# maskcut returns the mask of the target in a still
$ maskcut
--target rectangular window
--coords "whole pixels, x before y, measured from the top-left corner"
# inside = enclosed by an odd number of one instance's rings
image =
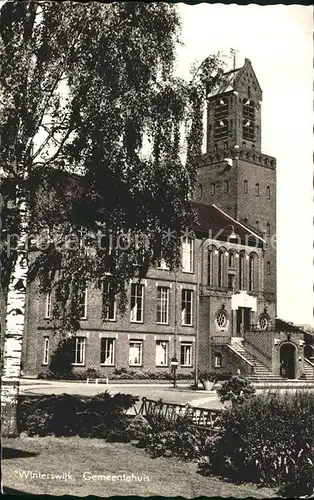
[[[86,288],[80,297],[80,306],[81,316],[80,314],[81,319],[87,319],[87,288]]]
[[[168,324],[169,320],[169,287],[159,286],[157,288],[157,323],[164,324]]]
[[[183,342],[181,343],[180,362],[181,366],[190,367],[192,366],[193,358],[192,359],[193,351],[193,344],[190,342]]]
[[[194,262],[193,256],[194,250],[194,242],[192,238],[184,237],[182,241],[182,264],[183,272],[187,272],[191,273],[193,272]]]
[[[211,195],[215,195],[215,183],[212,183],[211,186]]]
[[[168,348],[169,342],[167,341],[157,340],[156,343],[156,366],[168,366]]]
[[[270,261],[267,261],[267,274],[270,275],[271,273]]]
[[[102,365],[109,366],[114,366],[115,354],[115,339],[107,338],[101,338],[101,349],[100,362]]]
[[[84,365],[85,363],[85,355],[86,341],[85,337],[75,337],[74,352],[74,359],[72,364],[77,365]]]
[[[215,368],[221,368],[222,366],[222,355],[220,353],[216,353],[214,359],[214,364]]]
[[[235,275],[231,274],[228,274],[228,289],[233,290],[235,287]]]
[[[109,282],[104,284],[103,295],[103,299],[105,307],[105,315],[104,317],[106,321],[115,321],[116,319],[116,305],[115,296]]]
[[[49,337],[44,337],[44,346],[43,363],[44,365],[48,365],[49,359]]]
[[[142,364],[142,360],[143,342],[141,341],[130,341],[129,346],[129,365],[132,366],[141,366]]]
[[[183,289],[182,292],[182,325],[191,326],[193,321],[193,290],[187,289]]]
[[[144,296],[144,285],[142,284],[132,283],[131,286],[131,314],[130,318],[131,322],[143,322],[143,318]]]
[[[47,319],[51,317],[51,293],[50,291],[46,294],[45,311],[45,318],[47,318]]]

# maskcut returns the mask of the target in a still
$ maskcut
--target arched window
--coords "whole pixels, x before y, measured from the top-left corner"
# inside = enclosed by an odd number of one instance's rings
[[[212,249],[208,249],[207,268],[207,282],[208,286],[211,286],[213,283],[213,251]]]
[[[240,254],[239,259],[239,288],[240,290],[244,290],[244,285],[245,279],[244,281],[245,267],[245,256],[244,254]]]
[[[212,183],[211,186],[211,195],[215,195],[215,183]]]
[[[233,268],[235,263],[234,260],[234,253],[230,251],[228,255],[228,266],[232,268]]]
[[[229,182],[230,181],[226,180],[224,182],[224,193],[228,193],[229,191]]]
[[[218,287],[223,287],[224,285],[224,252],[223,250],[219,250],[218,255]]]
[[[259,183],[256,183],[255,188],[255,193],[258,198],[259,195]]]
[[[246,180],[244,180],[244,193],[247,194],[248,192],[248,181]]]
[[[266,225],[266,236],[269,237],[270,237],[270,225],[268,222]]]
[[[214,367],[217,368],[221,368],[222,366],[222,354],[218,352],[217,351],[214,355]]]
[[[249,291],[252,292],[254,291],[255,279],[255,259],[254,255],[250,255],[249,260]]]
[[[267,186],[266,191],[267,200],[268,199],[270,199],[270,186]]]

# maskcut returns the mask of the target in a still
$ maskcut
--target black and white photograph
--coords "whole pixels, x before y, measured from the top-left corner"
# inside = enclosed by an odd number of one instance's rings
[[[313,109],[313,7],[304,5],[138,2],[90,2],[31,0],[1,0],[0,5],[0,110],[1,444],[1,493],[8,495],[40,495],[107,498],[115,496],[206,498],[311,498],[314,494],[314,464]]]

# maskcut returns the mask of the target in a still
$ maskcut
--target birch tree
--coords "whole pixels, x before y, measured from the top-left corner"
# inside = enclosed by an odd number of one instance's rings
[[[136,274],[140,280],[162,254],[172,267],[178,266],[181,246],[180,234],[191,222],[188,200],[193,189],[197,164],[200,157],[200,143],[202,104],[204,100],[204,85],[189,85],[173,76],[173,67],[180,26],[175,7],[164,3],[114,3],[110,5],[43,2],[7,2],[1,8],[1,58],[3,69],[1,76],[1,191],[2,201],[1,290],[6,302],[5,325],[3,329],[2,412],[2,435],[17,435],[16,409],[18,397],[27,282],[37,279],[42,293],[54,288],[56,328],[68,332],[79,329],[79,296],[89,283],[101,288],[110,276],[110,286],[120,298],[120,308],[124,308],[126,284]],[[200,72],[209,84],[221,62],[217,55],[207,59]],[[189,121],[187,162],[181,162],[181,123]],[[105,241],[112,235],[124,242],[113,251],[111,245],[100,245],[99,230]],[[73,236],[81,243],[83,233],[88,245],[68,245]],[[38,237],[46,242],[39,246]],[[165,233],[178,236],[165,238]]]

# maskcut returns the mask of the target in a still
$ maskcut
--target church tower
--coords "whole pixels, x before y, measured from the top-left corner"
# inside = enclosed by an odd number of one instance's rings
[[[243,67],[222,73],[215,86],[207,96],[208,103],[207,110],[207,148],[202,164],[198,170],[198,180],[196,188],[195,199],[206,204],[214,204],[225,211],[233,217],[254,230],[266,240],[266,246],[264,264],[264,296],[266,300],[274,305],[276,300],[276,161],[274,157],[262,153],[261,146],[262,129],[261,116],[262,91],[250,61],[246,58]]]

